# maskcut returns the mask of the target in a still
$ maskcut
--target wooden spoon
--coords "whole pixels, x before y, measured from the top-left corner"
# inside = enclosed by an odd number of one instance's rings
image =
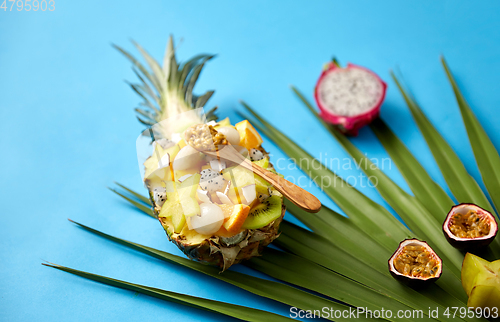
[[[321,202],[313,195],[289,181],[251,162],[241,155],[233,146],[229,145],[223,146],[219,145],[219,151],[200,151],[203,153],[210,156],[236,163],[244,168],[257,174],[268,182],[294,204],[308,212],[317,213],[321,208]]]

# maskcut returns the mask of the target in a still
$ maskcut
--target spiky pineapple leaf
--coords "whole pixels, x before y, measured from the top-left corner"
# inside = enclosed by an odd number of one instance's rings
[[[196,99],[195,108],[198,108],[203,107],[210,98],[214,93],[214,91],[208,91],[208,92],[201,96]]]
[[[188,75],[193,72],[194,69],[202,63],[214,57],[214,55],[202,54],[195,56],[189,60],[185,63],[183,65],[181,69],[181,78],[180,76],[178,91],[183,90],[184,97],[187,89],[188,82],[187,84],[186,82],[187,78],[188,80]]]
[[[156,82],[154,78],[145,67],[144,65],[143,65],[128,52],[119,46],[112,44],[112,46],[120,52],[131,61],[136,68],[140,70],[149,81],[151,81],[152,85],[155,86],[156,90],[159,92],[161,91],[161,87]]]
[[[129,84],[132,88],[143,100],[143,105],[151,109],[151,111],[136,109],[136,112],[139,114],[138,119],[141,123],[149,127],[170,117],[197,108],[204,107],[208,100],[214,92],[210,90],[196,99],[192,92],[200,74],[204,64],[215,56],[204,54],[195,56],[182,65],[177,62],[175,55],[175,49],[173,43],[173,37],[170,36],[162,66],[141,46],[137,43],[133,41],[134,45],[140,53],[145,61],[149,70],[128,52],[119,46],[112,45],[119,51],[129,59],[133,64],[133,70],[140,81],[140,83]],[[201,117],[192,114],[192,118],[194,123],[202,121]],[[210,120],[217,119],[212,110],[211,114],[207,116]]]
[[[256,309],[238,305],[202,298],[188,295],[128,282],[82,271],[59,265],[50,263],[42,263],[42,265],[64,271],[94,281],[105,284],[140,293],[167,301],[176,303],[228,316],[245,321],[264,321],[268,320],[277,321],[289,321],[293,319],[276,314]]]
[[[260,296],[278,301],[285,304],[306,310],[320,310],[324,307],[331,307],[335,310],[344,310],[349,308],[346,305],[332,301],[323,298],[284,284],[277,282],[265,280],[238,272],[227,270],[221,274],[217,267],[209,266],[156,249],[115,237],[82,224],[72,221],[74,223],[85,230],[99,236],[148,255],[167,262],[188,268],[213,277]]]
[[[152,80],[153,81],[157,82],[159,88],[159,92],[162,92],[166,90],[165,85],[166,77],[161,67],[156,60],[152,57],[150,55],[144,48],[134,41],[132,41],[135,46],[140,52],[146,61],[148,65],[152,71],[154,76]]]
[[[380,194],[408,225],[411,230],[416,234],[419,239],[424,239],[432,246],[458,279],[460,278],[460,271],[463,260],[463,256],[460,251],[450,245],[442,233],[441,228],[443,218],[439,221],[426,209],[424,205],[415,198],[407,193],[402,189],[381,170],[346,137],[329,124],[322,119],[312,105],[297,89],[293,88],[295,93],[308,109],[316,118],[332,135],[351,156],[370,180],[374,180],[373,184]],[[457,285],[458,289],[461,290],[461,285]],[[447,214],[447,208],[443,214]],[[449,263],[454,264],[449,267]]]
[[[193,100],[193,89],[206,62],[216,56],[211,55],[213,56],[208,56],[202,59],[201,63],[194,68],[190,78],[184,90],[185,96],[185,100],[193,104],[196,104],[195,100]]]

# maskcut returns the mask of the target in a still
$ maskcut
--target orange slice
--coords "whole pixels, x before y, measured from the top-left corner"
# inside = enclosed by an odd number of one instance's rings
[[[242,204],[239,204],[234,206],[232,213],[228,220],[224,222],[223,226],[225,227],[227,231],[231,233],[235,233],[239,232],[249,213],[250,209],[250,207],[246,205]]]
[[[233,210],[234,206],[223,204],[219,204],[218,206],[222,209],[225,219],[228,219],[231,215],[233,212]]]
[[[250,149],[259,147],[263,141],[261,137],[254,127],[248,121],[247,119],[236,124],[235,127],[238,132],[240,136],[240,145],[250,150]]]

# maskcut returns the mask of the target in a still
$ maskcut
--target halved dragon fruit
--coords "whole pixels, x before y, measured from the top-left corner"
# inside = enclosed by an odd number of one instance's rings
[[[380,108],[384,100],[387,86],[376,74],[365,68],[349,63],[346,68],[341,68],[335,60],[328,64],[318,80],[315,89],[315,98],[321,112],[320,116],[326,121],[337,126],[341,132],[351,135],[357,135],[359,129],[368,124],[379,115]]]

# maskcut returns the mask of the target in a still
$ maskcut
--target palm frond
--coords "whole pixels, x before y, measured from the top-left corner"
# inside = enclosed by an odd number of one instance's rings
[[[276,321],[290,321],[293,319],[276,314],[248,307],[222,302],[188,295],[128,282],[82,271],[59,265],[50,263],[42,263],[42,265],[53,268],[94,281],[147,295],[167,301],[189,306],[194,308],[201,309],[228,316],[245,321],[255,321],[257,322],[269,320]]]

